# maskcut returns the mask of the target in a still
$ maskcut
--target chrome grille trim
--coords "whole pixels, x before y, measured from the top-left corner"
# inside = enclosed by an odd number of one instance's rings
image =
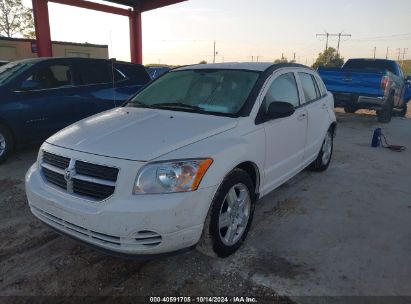
[[[43,155],[41,165],[43,175],[45,180],[49,183],[62,189],[65,189],[67,193],[94,201],[102,201],[112,196],[115,190],[119,169],[114,167],[90,163],[84,161],[57,155],[43,150]],[[80,169],[81,172],[77,172],[78,162],[82,167],[86,166],[87,169]],[[63,160],[65,161],[49,161],[55,159]],[[62,164],[66,164],[68,166],[62,169]],[[107,179],[105,173],[107,171]]]

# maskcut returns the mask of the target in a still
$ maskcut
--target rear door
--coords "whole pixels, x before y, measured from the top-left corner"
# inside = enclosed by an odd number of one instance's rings
[[[324,89],[319,83],[319,81],[315,75],[307,71],[299,71],[298,73],[299,85],[300,89],[303,93],[303,97],[302,101],[307,111],[308,116],[306,141],[305,146],[304,161],[304,165],[311,163],[317,156],[321,148],[325,133],[324,133],[327,128],[327,124],[329,120],[329,115],[327,111],[332,108],[327,100],[327,94]]]
[[[112,73],[112,67],[109,61],[105,60],[79,59],[74,66],[74,77],[77,88],[76,93],[77,98],[90,109],[90,113],[77,112],[76,118],[79,120],[91,115],[113,108],[119,105],[115,99],[115,80]]]
[[[307,125],[307,112],[300,102],[300,96],[296,80],[296,74],[290,69],[275,73],[267,89],[262,107],[265,112],[270,103],[275,101],[279,101],[291,103],[295,108],[295,113],[289,117],[271,120],[264,122],[264,126],[266,135],[266,157],[264,169],[265,171],[265,191],[270,191],[294,175],[301,170],[304,153],[304,149]]]

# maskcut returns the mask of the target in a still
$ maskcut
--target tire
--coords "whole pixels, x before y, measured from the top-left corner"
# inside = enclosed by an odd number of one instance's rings
[[[202,236],[196,248],[204,254],[210,256],[226,257],[237,251],[244,241],[250,228],[254,212],[255,202],[256,198],[254,185],[248,173],[240,169],[235,169],[229,173],[220,186],[215,195],[205,222]]]
[[[400,117],[405,117],[407,114],[408,108],[407,103],[404,103],[404,105],[399,114]]]
[[[388,123],[391,121],[393,114],[393,96],[392,98],[391,96],[386,105],[385,104],[382,110],[377,110],[376,112],[378,121],[382,123]]]
[[[356,112],[358,110],[355,106],[351,105],[348,105],[344,106],[344,109],[345,113],[352,113],[352,114]]]
[[[333,130],[330,128],[327,132],[320,151],[316,159],[311,163],[310,168],[313,171],[320,172],[324,171],[328,168],[331,161],[333,150]]]
[[[0,164],[6,161],[6,160],[10,155],[14,148],[14,143],[12,135],[8,128],[2,125],[0,125]]]

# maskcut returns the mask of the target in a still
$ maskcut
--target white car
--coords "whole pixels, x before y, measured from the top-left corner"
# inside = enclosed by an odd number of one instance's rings
[[[176,69],[157,79],[136,95],[124,106],[85,119],[68,127],[51,137],[41,146],[37,161],[26,174],[26,192],[32,213],[42,221],[58,231],[95,247],[116,255],[153,256],[180,251],[198,246],[223,257],[233,254],[245,239],[251,224],[256,201],[307,167],[319,171],[325,170],[330,163],[336,126],[333,98],[316,72],[302,65],[259,63],[220,64],[188,66]]]

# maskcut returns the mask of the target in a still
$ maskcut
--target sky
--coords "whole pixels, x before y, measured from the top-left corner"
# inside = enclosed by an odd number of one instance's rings
[[[401,60],[406,47],[405,59],[411,58],[411,0],[405,0],[312,0],[308,1],[298,0],[291,1],[263,0],[190,0],[174,5],[143,13],[143,64],[186,64],[197,63],[202,60],[213,62],[213,45],[216,40],[216,62],[242,62],[255,60],[271,62],[283,56],[291,60],[295,54],[297,62],[310,65],[326,45],[325,38],[315,36],[327,32],[334,34],[342,32],[353,36],[341,38],[340,54],[347,59],[355,57],[373,57],[376,46],[376,57],[385,58],[388,46],[388,58],[398,59],[398,49],[401,48]],[[104,44],[109,45],[109,57],[127,61],[130,60],[128,18],[49,2],[49,11],[52,40]],[[338,38],[330,37],[329,45],[336,48]],[[24,0],[25,5],[30,6],[30,0]],[[107,2],[93,0],[92,1],[111,4]]]

